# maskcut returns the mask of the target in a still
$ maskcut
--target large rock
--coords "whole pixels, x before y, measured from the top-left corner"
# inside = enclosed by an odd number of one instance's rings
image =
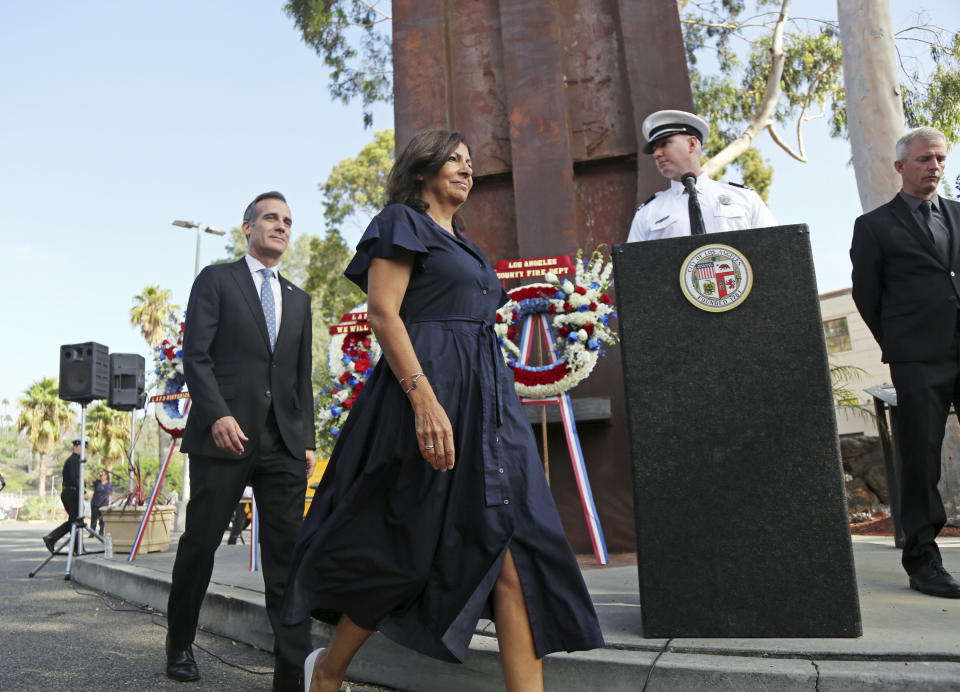
[[[870,499],[870,494],[876,496],[880,503],[890,506],[890,498],[881,444],[878,437],[859,435],[841,438],[840,444],[844,470],[851,478],[845,483],[849,513],[867,511],[862,505]],[[948,420],[942,450],[941,480],[938,486],[945,508],[948,525],[960,527],[960,425],[953,415]]]
[[[859,435],[841,438],[841,455],[845,472],[855,479],[859,479],[866,490],[883,504],[890,506],[890,497],[882,449],[879,438]],[[852,496],[850,481],[846,486],[849,512],[864,511],[855,509],[859,496]]]
[[[849,514],[869,512],[880,502],[878,497],[869,489],[863,479],[855,477],[850,480],[846,481],[845,485],[848,509]]]
[[[940,482],[938,486],[946,510],[947,524],[951,526],[960,527],[960,427],[955,416],[949,416],[942,452],[943,463]]]

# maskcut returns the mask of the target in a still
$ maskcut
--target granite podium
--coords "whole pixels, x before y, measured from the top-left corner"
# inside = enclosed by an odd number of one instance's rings
[[[795,225],[615,245],[612,249],[634,490],[640,594],[644,635],[651,637],[856,637],[862,630],[830,378],[807,226]]]

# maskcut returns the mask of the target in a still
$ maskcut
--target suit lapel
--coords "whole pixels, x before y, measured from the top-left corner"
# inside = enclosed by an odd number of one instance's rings
[[[938,263],[945,266],[944,261],[937,250],[929,233],[926,229],[922,228],[919,223],[911,212],[908,205],[898,193],[887,205],[887,206],[893,214],[907,230]]]
[[[960,256],[960,203],[940,197],[939,199],[943,215],[947,221],[951,237],[951,267],[956,265]]]
[[[265,344],[268,349],[270,348],[269,337],[260,299],[248,265],[244,257],[233,264],[234,272],[234,277],[257,325]]]
[[[276,348],[279,349],[281,340],[288,331],[292,328],[288,325],[295,325],[299,324],[299,310],[297,302],[294,299],[295,290],[293,284],[278,272],[278,277],[281,289],[281,300],[282,302],[280,327],[277,336],[277,344]]]

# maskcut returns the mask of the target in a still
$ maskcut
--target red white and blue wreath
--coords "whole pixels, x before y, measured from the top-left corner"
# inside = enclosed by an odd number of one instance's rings
[[[495,328],[505,361],[512,370],[518,395],[533,399],[554,396],[568,391],[585,379],[595,366],[604,346],[617,343],[617,335],[609,326],[609,319],[616,316],[611,299],[606,292],[611,285],[612,264],[605,262],[601,252],[596,249],[589,260],[582,260],[582,251],[578,251],[575,278],[562,280],[552,273],[545,274],[546,283],[521,286],[508,292],[511,300],[497,311]],[[523,321],[527,316],[548,315],[557,359],[555,363],[539,366],[524,364],[518,342]]]
[[[334,385],[319,393],[315,400],[316,421],[319,427],[326,430],[333,436],[338,436],[355,401],[372,372],[381,352],[377,341],[372,331],[367,328],[360,331],[332,334],[328,347],[328,369]],[[362,303],[344,317],[349,318],[357,313],[366,313],[366,303]]]
[[[186,393],[186,382],[183,371],[182,352],[183,322],[179,322],[179,331],[174,342],[172,337],[166,339],[155,350],[155,373],[159,381],[159,388],[163,395]],[[161,428],[173,437],[181,437],[185,428],[188,412],[189,398],[184,397],[155,402],[155,415]]]

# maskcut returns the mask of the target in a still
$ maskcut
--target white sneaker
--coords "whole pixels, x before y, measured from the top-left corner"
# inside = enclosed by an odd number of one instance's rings
[[[326,648],[318,648],[310,653],[305,659],[304,668],[304,692],[309,692],[315,664],[318,657]]]

